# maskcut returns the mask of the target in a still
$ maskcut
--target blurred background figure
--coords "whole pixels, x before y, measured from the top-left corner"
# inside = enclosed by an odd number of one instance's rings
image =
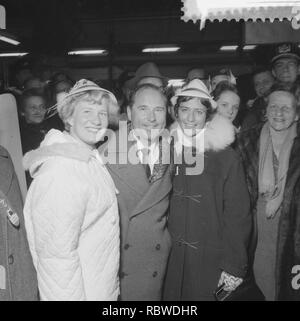
[[[300,59],[299,55],[299,51],[297,48],[296,44],[289,43],[285,43],[279,45],[275,47],[274,55],[271,61],[272,67],[272,72],[277,81],[286,85],[291,89],[298,77],[299,73],[299,63]]]
[[[130,80],[135,76],[134,72],[131,72],[127,70],[125,70],[125,71],[121,73],[117,81],[116,88],[114,92],[116,96],[120,110],[120,120],[127,120],[127,108],[130,97],[131,91],[130,84]]]
[[[54,74],[49,83],[48,90],[49,88],[49,95],[50,105],[52,106],[56,104],[57,102],[57,96],[61,93],[67,93],[72,87],[74,83],[74,81],[66,74],[62,72],[57,72],[59,73]],[[64,128],[64,124],[58,115],[57,113],[48,119],[47,118],[48,127],[51,128],[61,130],[65,129]]]
[[[217,103],[217,113],[222,116],[230,120],[235,126],[236,130],[240,127],[236,120],[239,111],[240,105],[240,99],[238,91],[236,86],[226,81],[221,81],[216,87],[212,94],[212,95]]]
[[[29,77],[24,83],[24,91],[27,90],[35,88],[36,89],[43,89],[45,85],[45,83],[38,77]]]
[[[265,115],[266,111],[267,103],[267,97],[273,84],[274,84],[275,80],[270,69],[262,66],[255,69],[253,73],[253,83],[256,95],[256,99],[248,101],[247,105],[248,109],[242,123],[242,130],[245,130],[254,126],[261,122],[265,121],[266,119]]]
[[[187,83],[194,79],[198,79],[202,81],[206,86],[208,89],[209,84],[207,75],[204,69],[202,68],[193,68],[188,71],[186,78],[186,83]]]
[[[213,91],[214,91],[216,87],[219,83],[224,81],[229,83],[232,84],[236,85],[236,79],[229,68],[222,68],[214,71],[210,74],[210,90]]]
[[[21,97],[19,105],[20,117],[20,129],[22,148],[23,154],[31,150],[38,148],[41,142],[50,128],[45,120],[45,116],[47,108],[46,107],[47,102],[44,93],[41,89],[34,88],[24,91]],[[27,185],[29,186],[32,180],[28,172],[26,172],[26,177]]]
[[[61,79],[63,80],[59,80],[52,84],[53,92],[53,97],[56,101],[56,95],[61,92],[69,92],[73,85],[73,81],[70,79]]]
[[[17,98],[21,95],[24,89],[24,83],[29,79],[33,77],[32,67],[29,61],[21,59],[21,60],[17,61],[11,68],[11,84],[7,89],[7,91],[12,93]]]
[[[163,90],[167,85],[167,77],[163,76],[160,72],[159,68],[158,67],[155,63],[151,62],[147,62],[139,67],[136,71],[134,78],[133,78],[128,82],[129,86],[133,89],[143,84],[151,84]]]

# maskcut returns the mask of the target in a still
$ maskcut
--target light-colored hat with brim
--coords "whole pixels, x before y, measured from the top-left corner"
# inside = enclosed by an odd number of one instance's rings
[[[100,91],[108,95],[111,101],[112,105],[115,105],[114,110],[118,104],[117,100],[113,93],[105,89],[100,87],[92,81],[84,79],[80,79],[82,80],[77,81],[73,87],[71,88],[69,92],[64,92],[59,94],[57,98],[57,103],[53,106],[47,111],[47,118],[48,118],[59,112],[68,100],[69,98],[74,97],[82,93],[90,91]]]
[[[164,86],[166,86],[168,82],[168,78],[164,76],[160,73],[159,69],[155,63],[151,62],[147,62],[139,67],[136,71],[135,76],[127,82],[127,86],[131,89],[135,89],[139,81],[143,78],[149,77],[162,79],[163,85]]]
[[[173,106],[176,104],[178,97],[188,97],[201,98],[209,100],[211,104],[213,109],[217,109],[217,104],[213,99],[209,93],[207,88],[205,85],[201,80],[197,79],[194,79],[182,87],[182,89],[177,92],[171,99],[171,102]]]

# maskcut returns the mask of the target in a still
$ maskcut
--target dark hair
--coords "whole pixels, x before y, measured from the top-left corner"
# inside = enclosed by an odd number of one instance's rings
[[[259,66],[255,67],[255,68],[252,73],[252,78],[253,80],[255,76],[262,73],[269,72],[271,75],[273,77],[271,69],[266,66]]]
[[[206,119],[209,119],[214,112],[211,103],[208,99],[197,97],[183,96],[179,96],[174,106],[174,112],[176,117],[178,117],[178,111],[181,103],[189,101],[195,98],[197,98],[200,100],[201,104],[205,106],[207,110],[206,111]]]
[[[293,95],[295,95],[294,91],[296,88],[296,86],[292,86],[288,83],[287,83],[278,82],[274,83],[270,90],[270,91],[269,95],[274,92],[277,91],[284,91],[289,93]]]
[[[23,112],[27,99],[31,98],[32,97],[38,97],[42,98],[45,102],[46,103],[47,101],[46,96],[43,90],[38,88],[34,88],[26,90],[22,93],[22,94],[20,98],[20,107]]]
[[[161,95],[165,101],[166,107],[167,105],[167,98],[164,92],[158,87],[152,84],[148,84],[147,83],[140,85],[135,88],[130,95],[130,96],[128,105],[131,109],[135,101],[136,96],[138,92],[147,89],[151,89],[155,91],[156,91],[161,94]]]
[[[216,102],[220,97],[223,92],[229,91],[233,92],[239,96],[239,93],[236,86],[235,85],[230,83],[226,81],[221,81],[216,87],[212,93],[212,96]]]

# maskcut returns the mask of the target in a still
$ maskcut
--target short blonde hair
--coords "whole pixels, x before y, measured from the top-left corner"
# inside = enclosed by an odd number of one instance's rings
[[[102,104],[103,100],[108,100],[108,105],[107,110],[109,117],[109,119],[116,114],[118,110],[118,106],[115,106],[115,104],[107,93],[103,91],[95,90],[91,90],[89,91],[83,92],[76,95],[73,95],[67,98],[62,102],[58,112],[59,116],[62,120],[64,124],[66,132],[70,130],[70,125],[68,121],[73,114],[76,107],[78,103],[83,102]]]

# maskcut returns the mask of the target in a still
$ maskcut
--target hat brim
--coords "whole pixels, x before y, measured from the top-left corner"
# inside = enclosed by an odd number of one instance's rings
[[[109,91],[103,88],[96,86],[84,86],[84,87],[77,89],[73,92],[72,91],[67,94],[64,98],[65,99],[69,98],[70,97],[74,96],[80,93],[90,91],[101,91],[107,94],[109,94],[108,95],[112,101],[113,102],[117,104],[117,100],[115,96]]]
[[[282,53],[284,54],[280,54],[272,58],[271,62],[272,64],[279,59],[284,58],[293,58],[297,60],[298,61],[300,61],[300,57],[296,54],[292,53]]]
[[[112,103],[117,106],[118,104],[117,100],[113,93],[105,89],[98,86],[91,86],[87,85],[89,86],[84,86],[81,88],[77,89],[72,92],[72,90],[68,93],[58,102],[54,105],[49,108],[46,113],[48,118],[52,117],[58,111],[62,108],[68,98],[72,97],[84,92],[91,91],[99,91],[103,92],[108,95],[111,100]]]
[[[199,96],[199,91],[194,90],[196,91],[189,90],[188,94],[187,92],[180,93],[172,97],[171,98],[170,100],[173,106],[177,103],[178,96],[179,97],[187,97],[200,98],[204,99],[209,100],[211,104],[213,109],[215,109],[217,108],[217,104],[212,98],[208,97],[205,93],[202,95],[200,94]]]

